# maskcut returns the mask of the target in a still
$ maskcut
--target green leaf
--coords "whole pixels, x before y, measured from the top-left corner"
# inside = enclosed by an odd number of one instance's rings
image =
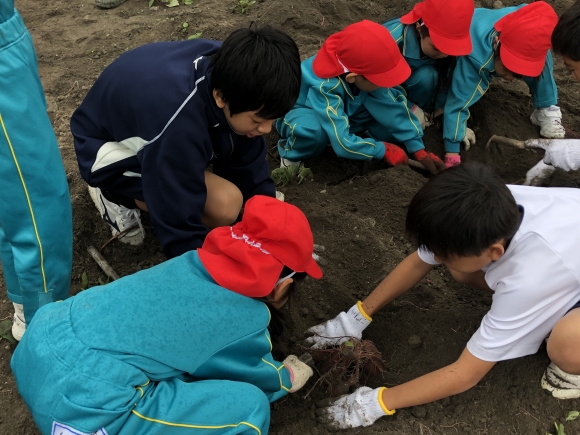
[[[567,416],[566,421],[572,421],[576,419],[580,416],[580,412],[578,411],[570,411]]]
[[[155,1],[156,0],[150,0],[149,3],[149,8],[151,8]]]
[[[88,289],[89,286],[88,279],[86,271],[83,271],[82,275],[82,279],[81,288],[83,290]]]
[[[185,21],[182,25],[183,28],[186,29],[189,27],[189,24],[186,22]]]
[[[193,0],[183,0],[183,4],[186,5],[191,5],[193,4]]]
[[[12,321],[8,319],[1,322],[0,323],[0,339],[5,339],[11,343],[15,343],[16,341],[12,335]]]
[[[312,170],[310,168],[302,167],[304,168],[300,169],[298,176],[298,180],[299,180],[298,184],[300,184],[306,180],[308,178],[312,179],[314,178]]]
[[[566,435],[564,431],[564,426],[562,424],[554,423],[557,431],[556,435]]]
[[[290,182],[292,178],[292,174],[291,173],[287,168],[277,168],[272,171],[271,176],[271,177],[277,186],[287,186]]]
[[[166,6],[169,8],[179,6],[179,0],[169,0]]]
[[[187,39],[190,40],[196,39],[200,37],[202,34],[202,32],[198,32],[194,34],[189,36]]]

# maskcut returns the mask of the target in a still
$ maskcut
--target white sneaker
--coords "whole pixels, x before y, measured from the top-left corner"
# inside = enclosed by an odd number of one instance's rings
[[[546,390],[550,391],[555,398],[560,399],[571,399],[580,398],[580,375],[567,374],[553,363],[550,363],[543,375],[541,381],[541,387]]]
[[[139,245],[143,243],[145,233],[140,218],[140,209],[131,209],[114,203],[106,199],[99,188],[89,186],[88,188],[91,197],[101,216],[111,227],[113,236],[123,233],[119,238],[121,242],[132,245]]]
[[[18,341],[20,341],[26,330],[26,326],[23,308],[22,304],[13,303],[15,312],[13,317],[12,334],[14,338]]]
[[[530,119],[533,124],[541,127],[540,132],[541,137],[552,138],[560,139],[565,137],[565,130],[561,122],[562,118],[562,114],[559,107],[552,105],[552,106],[540,109],[535,109],[530,118]]]
[[[300,166],[302,162],[300,161],[295,162],[284,158],[281,158],[280,168],[287,168],[291,166],[293,166],[300,167]]]

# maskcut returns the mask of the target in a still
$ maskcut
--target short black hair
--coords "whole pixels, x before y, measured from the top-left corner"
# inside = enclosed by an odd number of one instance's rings
[[[580,61],[580,0],[579,0],[563,13],[558,22],[552,34],[552,45],[554,52],[568,57],[575,62]]]
[[[475,162],[466,162],[454,167],[450,168],[431,178],[417,193],[410,202],[406,219],[406,233],[418,246],[426,248],[441,258],[478,256],[493,244],[513,237],[520,223],[518,207],[513,196],[508,188],[490,166]]]
[[[221,92],[223,99],[228,104],[231,115],[249,111],[258,111],[257,116],[266,119],[274,119],[282,117],[294,106],[300,90],[301,70],[299,50],[293,39],[285,33],[269,26],[258,28],[253,25],[249,28],[239,29],[230,34],[211,60],[211,88]]]

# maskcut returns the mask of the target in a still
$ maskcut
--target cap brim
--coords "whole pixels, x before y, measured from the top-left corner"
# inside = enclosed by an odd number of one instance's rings
[[[471,37],[468,33],[468,36],[464,38],[460,39],[455,39],[447,38],[436,33],[430,30],[430,36],[435,47],[440,51],[445,54],[452,56],[463,56],[471,54],[472,50],[472,44]]]
[[[325,41],[314,59],[312,67],[315,75],[320,78],[329,78],[338,76],[344,73],[344,69],[338,62],[336,55],[336,45],[338,41],[338,33],[333,35],[332,35]]]
[[[539,60],[527,60],[515,55],[506,45],[502,44],[500,51],[500,57],[503,64],[507,69],[516,74],[528,77],[536,77],[540,75],[545,65],[546,58]]]
[[[320,268],[314,259],[312,259],[312,260],[305,271],[309,276],[315,279],[319,279],[322,278],[323,274],[322,270]]]
[[[393,68],[386,72],[378,74],[364,74],[365,78],[376,86],[387,88],[397,86],[401,84],[410,77],[412,71],[402,55],[398,64]]]
[[[407,25],[412,24],[419,21],[421,19],[421,15],[420,12],[415,10],[415,7],[412,11],[400,17],[400,22]]]

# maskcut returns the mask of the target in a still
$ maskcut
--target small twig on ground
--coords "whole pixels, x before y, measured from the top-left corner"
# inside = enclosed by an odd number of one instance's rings
[[[464,422],[458,422],[452,425],[440,425],[440,427],[445,428],[452,428],[456,430],[457,433],[457,426],[463,424],[468,424]]]
[[[63,94],[62,97],[65,97],[69,95],[70,94],[76,85],[78,88],[78,81],[75,81],[67,93]]]
[[[92,258],[96,261],[99,266],[112,280],[116,280],[120,278],[116,272],[109,264],[95,247],[91,245],[87,249]]]
[[[430,311],[429,309],[423,308],[416,305],[411,302],[407,301],[400,301],[401,304],[409,304],[421,310],[426,311]]]
[[[122,237],[129,232],[138,227],[138,224],[136,224],[131,227],[124,230],[111,237],[108,241],[103,244],[99,250],[99,252],[102,252],[107,245],[113,241]]]
[[[324,27],[325,19],[324,15],[322,15],[322,20],[320,26],[323,27]]]
[[[1,321],[3,321],[9,319],[13,317],[13,315],[9,315],[1,319],[0,320]]]
[[[271,157],[275,160],[279,162],[280,162],[280,158],[279,158],[273,154],[270,150],[267,150],[268,153],[270,157]]]
[[[421,423],[417,421],[418,425],[419,423],[420,428],[420,432],[421,434],[425,433],[423,431],[423,427],[426,428],[429,432],[429,434],[433,434],[433,433],[429,427],[424,425]]]
[[[543,424],[538,418],[533,415],[528,411],[522,407],[520,406],[519,408],[521,413],[530,417],[537,421],[539,424]]]

